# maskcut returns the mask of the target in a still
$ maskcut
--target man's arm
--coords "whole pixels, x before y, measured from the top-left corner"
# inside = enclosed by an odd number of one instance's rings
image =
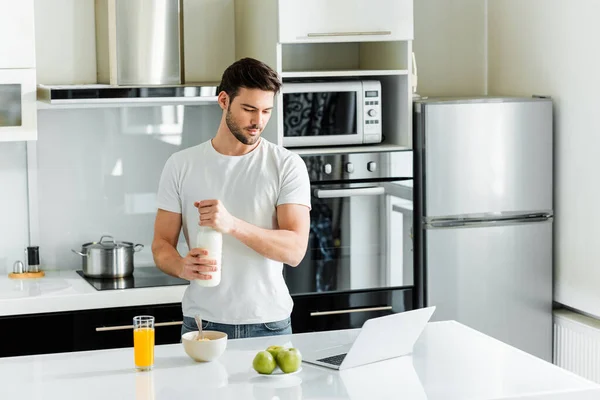
[[[300,263],[304,256],[307,248],[310,225],[309,207],[298,204],[285,204],[278,206],[276,210],[278,225],[278,229],[266,229],[258,227],[230,215],[219,200],[208,200],[195,203],[200,211],[200,225],[205,226],[210,226],[224,233],[229,234],[266,258],[282,262],[294,267]]]
[[[177,243],[182,223],[181,214],[158,209],[155,222],[154,235],[152,246],[152,251],[154,260],[157,267],[167,274],[189,280],[200,279],[210,279],[210,275],[200,273],[215,270],[214,261],[206,258],[207,252],[202,249],[192,249],[186,257],[181,257],[176,248]]]
[[[179,277],[181,270],[181,262],[182,258],[176,249],[178,239],[182,223],[181,214],[158,209],[154,229],[154,237],[152,245],[152,251],[155,263],[159,269],[168,274],[175,277]]]

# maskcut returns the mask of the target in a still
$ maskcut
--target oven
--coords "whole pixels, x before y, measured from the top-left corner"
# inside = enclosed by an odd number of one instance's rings
[[[304,331],[358,327],[368,318],[412,309],[413,267],[411,251],[412,239],[405,225],[412,220],[398,215],[397,189],[412,177],[412,158],[410,152],[386,152],[318,155],[303,155],[311,181],[311,222],[308,248],[305,256],[297,267],[285,266],[284,277],[295,303],[293,316],[294,330],[299,327]]]

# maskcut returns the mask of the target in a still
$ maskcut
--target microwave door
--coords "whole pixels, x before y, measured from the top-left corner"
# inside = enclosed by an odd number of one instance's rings
[[[296,84],[288,84],[283,93],[283,104],[284,146],[289,147],[346,145],[363,143],[364,130],[362,112],[357,109],[357,105],[362,103],[362,91],[358,88],[333,83],[326,85]]]

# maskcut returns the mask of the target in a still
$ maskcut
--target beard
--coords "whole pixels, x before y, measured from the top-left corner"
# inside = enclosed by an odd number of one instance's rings
[[[236,139],[240,142],[245,145],[252,145],[256,143],[260,137],[260,133],[255,136],[248,136],[244,134],[244,129],[242,128],[235,122],[232,115],[229,109],[226,114],[226,123],[230,131]],[[257,125],[252,125],[245,128],[246,129],[257,129],[262,133],[262,128]]]

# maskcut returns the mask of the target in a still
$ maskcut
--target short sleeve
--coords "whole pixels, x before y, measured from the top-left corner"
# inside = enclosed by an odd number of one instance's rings
[[[304,205],[311,208],[310,184],[309,177],[306,165],[302,159],[297,154],[292,154],[286,161],[283,166],[281,173],[281,184],[279,196],[277,202],[277,206],[284,204],[297,204]]]
[[[178,181],[179,171],[172,155],[166,162],[162,172],[159,184],[157,199],[157,208],[176,213],[182,213],[181,201]]]

